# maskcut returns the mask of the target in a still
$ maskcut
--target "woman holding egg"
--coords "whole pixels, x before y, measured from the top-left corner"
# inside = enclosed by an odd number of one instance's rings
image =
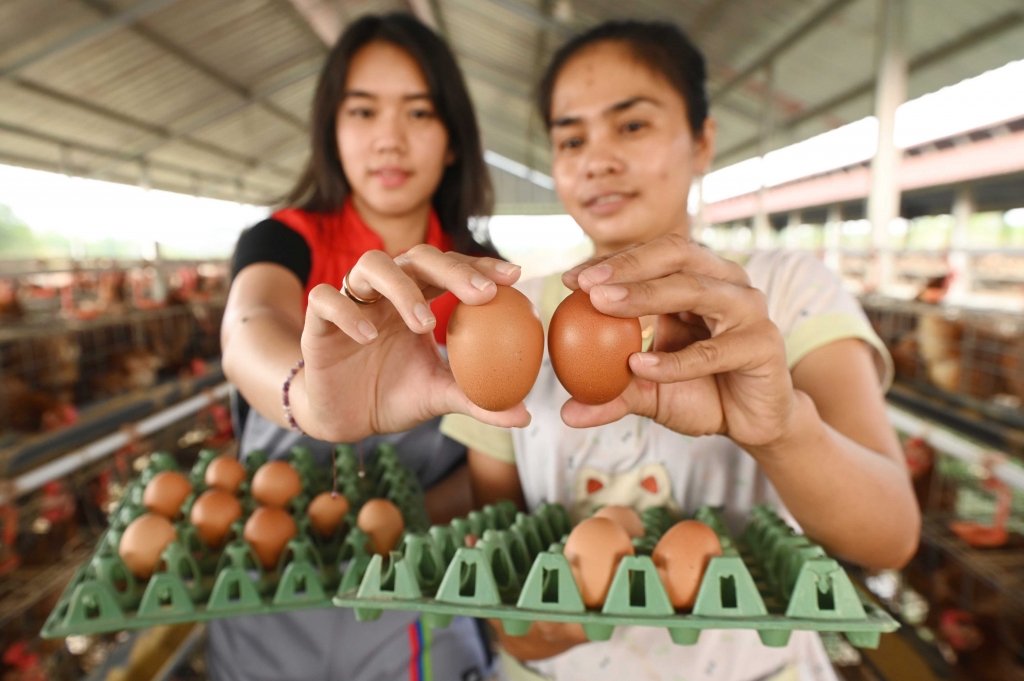
[[[579,520],[602,506],[668,506],[689,515],[702,505],[721,506],[734,531],[742,527],[753,505],[765,502],[789,513],[808,535],[832,554],[872,568],[898,567],[909,561],[917,545],[920,519],[898,441],[886,418],[882,387],[889,378],[889,358],[856,302],[813,256],[795,252],[757,252],[742,266],[722,259],[693,241],[687,207],[690,183],[710,166],[716,129],[708,113],[703,56],[675,26],[660,23],[610,22],[572,39],[556,53],[539,87],[540,112],[551,137],[555,186],[566,208],[593,241],[597,256],[555,280],[522,283],[547,319],[570,288],[584,290],[595,308],[614,317],[641,318],[651,337],[643,351],[627,357],[632,377],[620,396],[598,405],[569,398],[547,359],[525,404],[533,419],[528,427],[508,432],[459,416],[448,416],[441,429],[468,445],[476,489],[486,489],[490,499],[523,495],[529,508],[547,500],[564,502]],[[796,631],[785,648],[765,648],[753,631],[705,631],[695,646],[672,645],[666,630],[620,627],[609,641],[589,643],[578,626],[546,624],[521,637],[500,636],[510,678],[592,679],[621,677],[715,679],[835,679],[835,675],[816,633]]]
[[[394,444],[400,461],[419,476],[432,520],[440,523],[470,510],[464,447],[440,435],[437,420],[405,420],[406,431],[387,420],[343,433],[322,426],[307,405],[344,417],[354,395],[365,394],[357,372],[343,366],[347,337],[319,316],[320,308],[367,309],[358,280],[342,281],[361,257],[372,263],[414,253],[451,251],[483,256],[477,264],[499,282],[508,281],[491,249],[474,241],[469,218],[490,214],[492,197],[476,121],[463,79],[450,50],[434,33],[409,15],[365,16],[349,25],[325,60],[311,114],[312,153],[307,168],[288,200],[289,205],[241,235],[233,260],[233,280],[222,326],[223,367],[250,407],[239,442],[242,455],[261,449],[273,458],[286,458],[293,445],[305,446],[326,466],[336,442],[356,442],[359,449],[371,453],[381,440]],[[373,623],[359,624],[350,610],[330,609],[212,621],[208,627],[208,655],[211,678],[222,681],[343,678],[355,681],[380,681],[396,678],[424,663],[425,633],[415,614],[387,613]],[[489,655],[475,621],[457,617],[452,626],[436,631],[431,642],[434,678],[469,678],[487,673]],[[456,301],[450,294],[414,310],[415,329],[426,333],[396,340],[382,333],[378,345],[403,354],[403,342],[436,354],[434,331],[443,345],[446,319]],[[367,438],[372,432],[398,433]]]

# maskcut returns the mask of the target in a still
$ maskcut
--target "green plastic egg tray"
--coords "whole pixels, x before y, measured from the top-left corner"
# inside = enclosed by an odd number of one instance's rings
[[[354,575],[342,580],[334,600],[335,605],[354,608],[357,619],[374,619],[384,610],[418,611],[431,626],[445,626],[455,614],[500,620],[509,635],[524,634],[533,621],[579,622],[590,640],[608,640],[618,625],[665,627],[676,644],[693,645],[703,629],[754,629],[766,646],[785,646],[794,630],[842,633],[855,647],[878,647],[881,633],[896,630],[897,622],[856,588],[842,567],[819,546],[799,534],[767,507],[758,507],[742,536],[732,537],[718,511],[704,507],[695,516],[717,532],[724,552],[706,567],[694,607],[688,612],[674,611],[650,555],[658,539],[677,519],[664,508],[649,509],[642,514],[646,534],[634,541],[636,555],[621,559],[601,610],[586,609],[562,549],[571,524],[563,506],[548,503],[531,514],[517,513],[509,506],[489,507],[447,527],[433,527],[427,534],[408,534],[397,552],[369,558],[358,581]],[[473,535],[475,542],[465,542],[466,535]]]
[[[118,554],[118,544],[126,526],[146,511],[142,502],[145,485],[159,472],[179,469],[173,456],[155,453],[143,473],[130,483],[118,507],[111,514],[107,531],[102,535],[92,556],[77,570],[40,632],[44,638],[101,633],[164,624],[199,621],[242,614],[256,614],[331,606],[331,594],[340,587],[346,588],[370,561],[366,548],[367,536],[355,524],[355,517],[363,503],[374,496],[390,499],[401,510],[408,534],[425,533],[429,527],[420,486],[414,475],[399,464],[393,448],[383,444],[364,466],[351,447],[339,446],[335,451],[338,491],[346,496],[351,507],[340,530],[326,540],[311,530],[305,510],[312,497],[331,488],[331,471],[317,465],[307,449],[295,448],[287,459],[298,472],[303,488],[289,506],[299,532],[289,541],[274,571],[263,569],[243,535],[244,522],[258,505],[248,491],[253,474],[268,458],[262,453],[252,453],[245,462],[247,476],[238,493],[244,516],[233,525],[225,546],[212,550],[202,542],[188,519],[192,503],[205,489],[205,469],[217,454],[203,451],[188,474],[193,489],[175,525],[177,536],[164,551],[157,573],[142,581],[130,573]]]

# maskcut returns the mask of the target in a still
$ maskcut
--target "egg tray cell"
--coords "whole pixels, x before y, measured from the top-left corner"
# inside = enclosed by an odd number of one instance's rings
[[[407,533],[428,535],[429,524],[417,478],[399,463],[394,449],[384,444],[363,464],[349,446],[339,446],[335,452],[338,491],[346,496],[351,508],[341,527],[332,537],[323,538],[311,530],[305,508],[316,494],[331,489],[331,470],[317,465],[308,450],[296,447],[287,459],[299,473],[303,489],[288,507],[296,522],[298,534],[287,544],[275,570],[264,570],[242,535],[245,520],[258,505],[248,492],[252,475],[268,458],[256,451],[245,462],[247,477],[238,490],[244,516],[234,523],[225,546],[212,550],[202,542],[188,518],[193,500],[205,490],[205,469],[217,454],[204,450],[188,475],[194,491],[183,504],[180,519],[174,523],[178,537],[165,548],[159,568],[149,579],[139,579],[131,574],[117,553],[121,535],[132,520],[146,512],[142,502],[145,485],[159,472],[179,469],[173,455],[154,453],[146,469],[128,486],[92,556],[76,571],[44,625],[40,635],[45,638],[101,633],[165,624],[200,621],[242,614],[258,614],[331,606],[331,596],[339,586],[347,589],[350,581],[370,561],[365,548],[368,538],[355,524],[355,515],[364,502],[373,497],[389,499],[401,510]]]
[[[384,610],[418,611],[431,626],[445,626],[454,614],[499,619],[508,634],[525,634],[532,621],[579,622],[590,640],[608,640],[618,625],[665,627],[676,644],[693,645],[703,629],[753,629],[766,646],[786,646],[794,629],[842,633],[856,647],[877,648],[882,633],[896,630],[898,623],[853,583],[842,567],[819,546],[797,533],[768,507],[758,507],[743,534],[733,539],[717,509],[702,508],[695,516],[718,533],[724,554],[709,561],[692,611],[674,611],[650,555],[659,537],[678,520],[664,508],[649,509],[641,514],[646,534],[633,541],[637,554],[620,560],[602,609],[587,610],[561,548],[571,525],[564,507],[548,503],[529,515],[491,508],[461,523],[432,528],[427,535],[408,534],[398,552],[369,558],[360,577],[349,572],[334,597],[335,605],[354,608],[357,619],[374,619]],[[479,539],[466,543],[466,534]]]

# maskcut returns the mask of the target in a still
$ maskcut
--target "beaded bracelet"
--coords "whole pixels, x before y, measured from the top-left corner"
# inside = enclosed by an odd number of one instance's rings
[[[300,359],[290,370],[282,386],[282,404],[285,417],[290,429],[305,435],[305,433],[297,423],[292,413],[290,406],[289,390],[292,382],[297,374],[304,366],[304,359]]]

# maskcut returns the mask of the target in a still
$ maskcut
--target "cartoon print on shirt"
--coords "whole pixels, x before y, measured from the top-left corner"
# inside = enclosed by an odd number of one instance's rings
[[[619,473],[612,473],[588,466],[581,467],[577,473],[575,484],[574,503],[570,513],[574,523],[593,514],[599,507],[609,505],[621,505],[631,507],[639,512],[652,507],[664,507],[676,512],[680,508],[673,498],[668,471],[662,463],[649,463],[640,467]]]

